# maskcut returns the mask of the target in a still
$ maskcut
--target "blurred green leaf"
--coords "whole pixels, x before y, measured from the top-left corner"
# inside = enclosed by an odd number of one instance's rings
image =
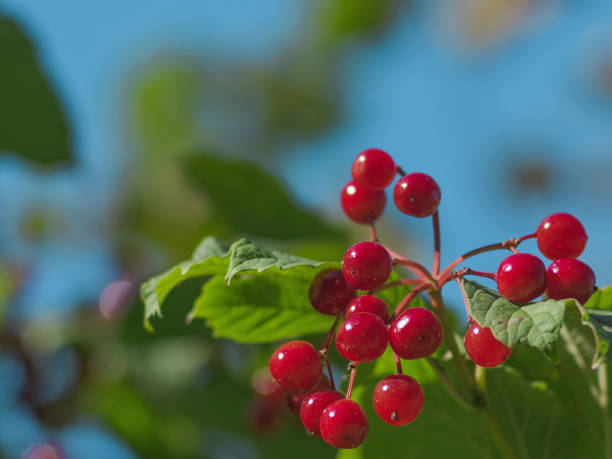
[[[161,305],[170,291],[181,282],[189,278],[202,276],[223,275],[225,284],[229,287],[232,278],[238,273],[245,272],[272,270],[281,278],[285,275],[283,271],[297,268],[303,269],[308,267],[312,277],[317,272],[311,269],[325,264],[276,251],[271,251],[258,246],[246,240],[242,239],[229,246],[213,237],[207,237],[198,245],[191,259],[182,262],[163,273],[150,279],[141,286],[141,296],[144,302],[145,310],[145,327],[152,329],[149,319],[154,316],[161,317]]]
[[[45,166],[67,163],[73,160],[73,149],[70,128],[58,98],[39,64],[34,46],[23,29],[13,20],[0,16],[0,60],[2,67],[0,74],[0,106],[4,112],[0,115],[0,152],[9,152],[23,157],[37,164]]]
[[[204,152],[189,154],[183,159],[184,170],[191,184],[199,190],[205,193],[212,203],[215,221],[224,221],[235,230],[254,236],[282,239],[325,238],[337,239],[346,237],[346,233],[337,227],[331,225],[314,213],[297,204],[278,180],[255,163],[237,159],[226,159]]]
[[[609,286],[602,289],[598,289],[585,304],[584,307],[587,309],[608,311],[612,311],[612,286]]]

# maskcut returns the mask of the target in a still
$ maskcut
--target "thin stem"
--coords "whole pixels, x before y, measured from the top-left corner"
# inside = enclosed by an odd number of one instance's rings
[[[374,289],[370,292],[378,292],[390,288],[405,285],[419,285],[423,282],[419,279],[414,279],[410,278],[412,279],[403,279],[398,281],[394,281],[386,284],[380,287]]]
[[[331,367],[328,356],[328,350],[331,342],[333,338],[334,333],[342,313],[339,313],[336,317],[327,335],[319,349],[319,353],[324,361],[328,371],[330,383],[333,389],[335,390],[335,384]]]
[[[393,251],[387,248],[386,248],[393,260],[394,264],[399,265],[405,266],[412,270],[420,279],[429,281],[435,284],[436,279],[432,276],[426,268],[420,264],[412,260],[408,259]]]
[[[462,276],[467,275],[471,275],[483,277],[495,280],[497,279],[497,275],[494,273],[485,272],[477,271],[467,268],[462,274]]]
[[[400,357],[393,351],[393,356],[395,361],[397,372],[397,374],[403,374],[402,366]]]
[[[446,373],[444,369],[437,360],[431,357],[427,357],[428,362],[438,377],[449,393],[459,404],[465,408],[472,409],[474,408],[466,397],[458,391],[458,390]]]
[[[403,298],[396,308],[393,314],[389,320],[390,324],[403,310],[418,294],[422,292],[428,288],[430,284],[426,282],[422,282],[422,283],[418,285]]]
[[[485,368],[478,365],[475,365],[474,374],[477,386],[478,386],[482,393],[486,393],[486,370]]]
[[[370,236],[371,242],[379,242],[374,223],[372,221],[369,226],[370,232]]]
[[[434,238],[434,251],[432,271],[433,276],[437,276],[439,274],[440,264],[441,244],[440,237],[440,233],[439,214],[437,210],[432,215],[433,230]]]
[[[329,360],[326,355],[326,357],[324,358],[328,372],[330,382],[332,390],[335,390],[336,388],[335,382],[334,379],[333,374]]]
[[[405,171],[399,166],[396,166],[397,171],[398,175],[403,176],[407,175]]]
[[[439,285],[445,284],[449,280],[449,274],[461,263],[467,259],[479,254],[490,251],[516,248],[519,244],[528,239],[537,237],[537,233],[533,233],[517,238],[512,238],[502,242],[483,246],[472,250],[463,254],[446,267],[436,278],[437,278]]]
[[[352,362],[350,363],[351,369],[351,373],[346,395],[346,399],[350,400],[351,399],[352,391],[359,362]]]

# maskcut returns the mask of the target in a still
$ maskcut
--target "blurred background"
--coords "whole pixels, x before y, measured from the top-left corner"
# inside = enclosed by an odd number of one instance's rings
[[[145,2],[0,0],[0,457],[16,458],[42,450],[70,458],[235,458],[334,457],[334,450],[311,438],[252,375],[265,364],[274,346],[247,346],[213,338],[202,321],[185,324],[185,317],[201,284],[187,282],[171,294],[153,335],[142,328],[142,306],[135,298],[134,285],[189,256],[199,240],[209,234],[231,241],[243,236],[292,253],[323,260],[339,260],[348,244],[368,237],[367,229],[346,221],[337,196],[350,175],[351,160],[367,147],[386,149],[405,170],[430,173],[442,187],[441,218],[444,263],[477,246],[533,232],[543,217],[555,211],[568,211],[582,220],[591,240],[582,258],[594,268],[601,286],[611,284],[612,170],[612,2],[605,0],[463,0],[452,2],[381,0],[298,0]],[[432,249],[430,221],[403,217],[390,204],[379,226],[380,239],[408,256],[429,263]],[[486,254],[469,266],[494,272],[501,254]],[[104,318],[98,307],[100,294],[111,283],[105,297],[115,308]],[[447,296],[461,318],[460,295],[451,287]],[[532,240],[521,248],[535,250]]]

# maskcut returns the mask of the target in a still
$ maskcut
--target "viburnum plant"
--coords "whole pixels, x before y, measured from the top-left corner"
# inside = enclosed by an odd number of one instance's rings
[[[369,239],[349,246],[340,264],[316,262],[275,251],[269,251],[243,239],[229,246],[214,238],[204,239],[191,258],[142,285],[146,326],[152,316],[161,316],[161,304],[172,288],[187,277],[210,275],[189,317],[204,317],[218,335],[244,342],[264,342],[313,333],[329,327],[320,347],[299,339],[283,343],[269,358],[269,373],[287,395],[287,406],[298,415],[307,432],[339,449],[356,449],[367,439],[370,422],[366,402],[383,422],[391,426],[407,426],[427,412],[427,392],[410,369],[428,370],[449,395],[451,403],[477,415],[494,448],[486,454],[508,457],[543,457],[531,452],[532,444],[522,439],[526,446],[517,445],[491,402],[504,394],[487,392],[485,369],[511,364],[513,350],[531,348],[541,352],[550,363],[545,376],[531,377],[528,393],[540,383],[548,389],[563,380],[563,360],[568,354],[576,367],[585,374],[589,392],[600,410],[600,445],[596,449],[612,457],[606,362],[612,330],[612,290],[597,290],[594,271],[579,258],[587,243],[587,233],[578,218],[566,213],[555,213],[544,218],[534,232],[470,250],[442,269],[440,227],[438,211],[442,193],[434,178],[419,172],[406,173],[385,151],[370,148],[357,156],[352,167],[352,180],[345,185],[340,194],[341,207],[350,220],[369,227]],[[386,189],[399,176],[393,188],[393,201],[401,213],[417,218],[432,218],[434,245],[432,269],[381,244],[374,225],[386,207]],[[463,294],[467,316],[466,332],[462,337],[455,334],[452,317],[441,298],[444,285],[455,283]],[[495,273],[480,272],[464,264],[480,253],[498,250],[510,251]],[[368,375],[371,390],[357,402],[352,398],[362,363],[381,361],[382,374],[375,381]],[[331,344],[347,362],[348,382],[343,393],[337,386],[329,359]],[[534,238],[542,255],[551,261],[547,269],[540,257],[519,251],[520,244]],[[522,353],[511,373],[538,374],[538,368],[529,368]],[[256,296],[276,288],[276,305],[257,304]],[[498,292],[472,281],[471,275],[495,280]],[[569,403],[564,388],[557,389],[563,403]],[[410,273],[406,278],[399,276],[398,271]],[[427,294],[429,305],[418,295]]]

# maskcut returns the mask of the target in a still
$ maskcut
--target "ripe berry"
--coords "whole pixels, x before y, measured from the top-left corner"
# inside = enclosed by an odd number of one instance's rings
[[[342,324],[338,330],[336,337],[336,347],[339,353],[348,360],[358,362],[365,362],[374,360],[384,353],[388,343],[387,330],[385,324],[380,317],[372,313],[364,312],[350,315]]]
[[[354,245],[348,249],[343,258],[342,265],[342,272],[347,282],[356,289],[363,290],[371,290],[384,284],[390,276],[393,267],[393,263],[391,257],[386,249],[379,244],[374,242],[362,242]]]
[[[407,310],[394,320],[390,327],[388,332],[390,345],[396,354],[402,358],[407,359],[416,359],[429,356],[438,349],[441,343],[443,335],[443,331],[441,323],[437,316],[427,309],[418,307],[414,307]]]
[[[320,430],[322,438],[329,444],[337,448],[342,448],[349,449],[358,447],[364,441],[369,429],[368,420],[360,406],[355,401],[344,399],[333,402],[323,411],[320,421]]]
[[[471,360],[476,364],[482,367],[495,367],[500,365],[508,359],[512,353],[512,349],[506,346],[495,338],[490,328],[482,328],[476,323],[472,323],[464,338],[464,342],[466,350]]]
[[[389,317],[389,311],[385,302],[381,299],[372,295],[364,295],[353,298],[347,305],[345,312],[345,318],[354,313],[368,312],[374,314],[381,318],[385,323]]]
[[[346,281],[341,270],[332,269],[328,269],[320,272],[315,276],[310,285],[309,292],[309,298],[312,305],[316,310],[324,314],[331,315],[336,315],[344,309],[355,294],[355,290]]]
[[[385,152],[379,149],[368,149],[359,154],[353,163],[352,170],[352,176],[355,183],[361,187],[373,190],[381,190],[391,184],[395,176],[397,169],[394,160]]]
[[[312,435],[319,437],[321,437],[320,425],[321,416],[323,412],[330,404],[339,400],[344,399],[343,395],[337,391],[333,390],[329,390],[325,391],[320,391],[311,393],[305,398],[303,403],[299,412],[301,421],[308,432]]]
[[[347,217],[357,223],[367,224],[376,221],[382,214],[386,204],[386,195],[384,190],[370,190],[357,185],[352,180],[346,184],[341,193],[341,205],[343,210]]]
[[[329,380],[326,375],[321,375],[319,381],[309,390],[307,392],[295,394],[296,393],[286,393],[286,403],[289,410],[297,414],[301,413],[300,412],[301,406],[305,398],[312,394],[316,392],[328,390],[332,387]]]
[[[269,365],[270,371],[276,382],[288,392],[297,393],[308,391],[315,385],[321,376],[322,372],[322,365],[320,356],[318,352],[310,343],[303,341],[292,341],[282,345],[274,351],[270,359]]]
[[[424,402],[424,391],[418,382],[413,378],[409,376],[401,374],[396,374],[385,378],[380,381],[374,389],[373,398],[373,405],[376,412],[381,419],[388,424],[395,426],[401,426],[406,425],[414,421],[422,409]]]
[[[571,258],[565,258],[554,261],[549,267],[547,271],[548,281],[546,292],[548,297],[552,299],[557,299],[574,298],[582,304],[586,303],[595,290],[596,277],[594,273],[590,267],[582,261]]]
[[[518,253],[509,256],[503,260],[498,269],[497,274],[497,283],[498,289],[503,297],[512,302],[521,303],[529,301],[539,296],[545,291],[547,282],[546,268],[543,262],[537,257],[533,255],[525,253]]]
[[[556,213],[546,217],[539,226],[537,232],[537,240],[538,248],[545,257],[554,260],[562,258],[576,258],[581,255],[586,245],[588,237],[582,224],[576,217],[566,213]]]
[[[394,201],[399,210],[403,213],[416,217],[422,218],[432,215],[438,207],[441,199],[441,192],[439,186],[433,178],[426,174],[417,172],[406,175],[397,182],[394,189]]]

